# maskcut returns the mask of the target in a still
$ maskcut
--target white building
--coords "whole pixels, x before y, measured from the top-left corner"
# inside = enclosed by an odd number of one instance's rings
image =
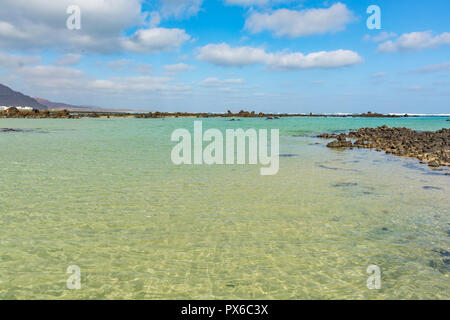
[[[0,111],[4,111],[10,109],[8,108],[14,107],[18,109],[20,111],[32,111],[33,109],[32,107],[20,106],[0,106]]]

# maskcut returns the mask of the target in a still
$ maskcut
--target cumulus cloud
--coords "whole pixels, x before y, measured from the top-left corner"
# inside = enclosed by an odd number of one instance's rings
[[[138,30],[130,37],[122,40],[122,44],[124,48],[130,51],[145,53],[151,53],[168,50],[171,50],[181,46],[185,42],[191,38],[184,30],[175,28],[174,29],[160,28],[151,28],[149,29],[142,29]]]
[[[295,53],[287,54],[283,53],[271,54],[267,61],[268,66],[275,69],[288,70],[319,68],[335,68],[353,65],[355,64],[362,63],[362,58],[355,52],[348,50],[337,50],[335,51],[324,51],[316,52],[305,55],[301,53]]]
[[[81,48],[94,51],[105,51],[112,50],[116,44],[116,40],[126,28],[143,22],[140,0],[60,0],[56,1],[40,0],[29,1],[23,0],[2,0],[2,9],[0,13],[0,45],[5,48],[23,49],[55,47],[68,49]],[[66,26],[66,20],[69,16],[65,10],[71,5],[78,5],[81,10],[82,23],[81,30],[68,30]]]
[[[205,46],[200,49],[200,53],[198,54],[197,59],[204,61],[209,62],[213,64],[224,66],[233,66],[240,67],[255,64],[264,63],[267,59],[267,54],[264,49],[260,48],[247,47],[247,46],[240,47],[236,47],[232,48],[226,42],[221,44],[210,44]]]
[[[56,1],[40,0],[27,1],[23,0],[2,0],[2,9],[0,13],[0,47],[5,48],[22,50],[55,48],[60,51],[81,51],[100,53],[110,53],[129,49],[134,51],[149,53],[158,51],[170,50],[183,43],[188,36],[184,30],[155,28],[159,21],[159,16],[150,16],[151,20],[146,22],[147,14],[143,13],[141,7],[143,0],[60,0]],[[81,12],[81,30],[69,30],[66,26],[66,21],[69,16],[65,10],[71,5],[79,5]],[[139,30],[130,37],[123,37],[125,31],[136,26]],[[160,37],[168,36],[170,43],[163,43]],[[166,0],[168,4],[178,2]]]
[[[418,51],[433,48],[437,48],[446,45],[450,45],[450,33],[446,32],[439,35],[433,36],[432,31],[426,31],[424,32],[415,32],[403,34],[394,41],[390,40],[383,43],[378,46],[378,51],[388,53],[395,52],[414,51]]]
[[[317,68],[334,68],[348,66],[363,62],[363,59],[355,52],[348,50],[324,51],[316,52],[305,55],[299,52],[291,53],[282,52],[272,53],[267,53],[263,48],[243,47],[231,47],[227,44],[224,43],[220,44],[210,44],[201,48],[197,58],[200,60],[208,62],[216,65],[240,67],[256,64],[263,64],[272,69],[285,70],[291,70]]]
[[[335,32],[344,30],[346,25],[354,20],[353,13],[347,8],[345,4],[337,3],[329,8],[323,9],[311,9],[299,10],[279,9],[269,13],[265,13],[253,12],[247,19],[244,28],[252,33],[258,33],[264,31],[272,32],[276,36],[301,37],[316,34],[322,34],[330,32]]]
[[[179,64],[165,65],[164,68],[165,70],[171,72],[185,71],[189,70],[193,70],[195,69],[194,67],[184,63],[177,63]]]

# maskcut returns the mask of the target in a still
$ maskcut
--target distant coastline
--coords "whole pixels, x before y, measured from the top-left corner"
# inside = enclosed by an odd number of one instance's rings
[[[236,114],[230,111],[223,113],[200,113],[178,112],[147,112],[143,113],[137,112],[109,111],[81,111],[77,110],[73,111],[65,109],[59,110],[19,109],[15,107],[10,107],[0,111],[0,118],[12,118],[35,119],[51,118],[68,119],[91,118],[137,118],[141,119],[154,118],[229,118],[231,121],[238,120],[242,118],[264,118],[268,120],[273,120],[288,117],[326,117],[347,118],[351,117],[356,118],[396,118],[419,117],[450,117],[450,114],[388,114],[374,113],[370,112],[357,114],[346,114],[338,113],[334,114],[292,113],[266,113],[242,110]]]

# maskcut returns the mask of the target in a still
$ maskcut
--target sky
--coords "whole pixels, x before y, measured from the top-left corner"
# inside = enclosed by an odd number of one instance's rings
[[[0,21],[0,83],[30,96],[77,105],[152,111],[220,112],[245,110],[280,113],[355,113],[368,111],[387,113],[450,113],[450,1],[388,0],[317,1],[313,0],[32,0],[1,0]],[[371,4],[380,7],[380,29],[370,29],[366,21],[373,15],[366,11]],[[76,11],[67,10],[76,5],[80,10],[79,20]]]

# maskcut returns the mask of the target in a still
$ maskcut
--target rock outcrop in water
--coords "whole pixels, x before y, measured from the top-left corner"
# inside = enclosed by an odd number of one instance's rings
[[[327,144],[327,147],[332,148],[352,148],[352,142],[347,140],[345,134],[341,134],[335,137],[338,139]]]
[[[12,107],[7,110],[0,111],[0,118],[12,118],[35,119],[51,118],[55,119],[59,118],[62,119],[66,119],[77,118],[77,116],[72,115],[66,110],[59,111],[55,111],[41,110],[35,109],[28,111],[21,111],[16,108]]]
[[[326,146],[333,148],[358,148],[375,149],[378,151],[384,151],[389,154],[400,156],[416,158],[429,165],[431,167],[450,166],[450,129],[444,129],[434,132],[422,132],[416,131],[406,128],[391,128],[385,125],[377,128],[364,128],[345,134],[322,134],[317,137],[328,139],[335,138],[337,139]],[[355,140],[354,142],[346,140],[347,138]]]

